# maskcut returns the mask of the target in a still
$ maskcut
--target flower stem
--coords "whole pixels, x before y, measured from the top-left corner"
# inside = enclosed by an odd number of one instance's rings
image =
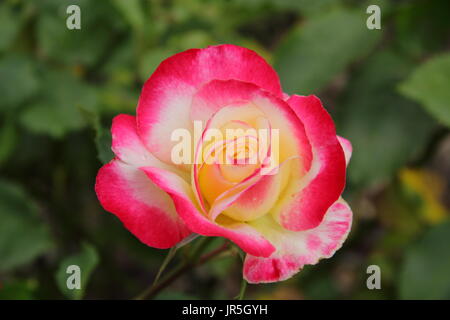
[[[243,300],[244,298],[247,286],[247,281],[244,279],[242,279],[241,283],[240,290],[239,294],[237,298],[239,300]]]
[[[176,280],[187,271],[193,267],[199,266],[207,262],[222,253],[229,249],[227,241],[220,247],[200,257],[200,256],[203,251],[209,244],[212,238],[209,237],[204,239],[194,251],[188,260],[180,264],[174,269],[162,280],[158,283],[154,282],[154,283],[135,298],[137,300],[150,299],[154,298],[157,294],[168,286]]]
[[[152,287],[154,287],[157,283],[162,274],[167,266],[176,254],[177,248],[176,246],[175,246],[171,248],[165,258],[160,268],[159,269],[157,274],[153,282]]]

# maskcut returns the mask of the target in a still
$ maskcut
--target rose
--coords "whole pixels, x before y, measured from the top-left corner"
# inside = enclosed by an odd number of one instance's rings
[[[344,188],[346,168],[352,150],[350,142],[337,136],[332,119],[316,96],[289,96],[282,92],[277,74],[264,60],[253,51],[233,45],[222,45],[201,49],[191,49],[164,60],[144,85],[137,108],[137,116],[119,115],[112,122],[112,148],[117,158],[101,168],[96,180],[96,192],[104,209],[115,214],[132,233],[147,245],[158,248],[171,248],[192,233],[225,237],[236,243],[247,254],[244,265],[244,278],[251,283],[280,281],[289,278],[307,264],[316,264],[319,259],[331,257],[342,244],[350,230],[352,215],[350,208],[340,196]],[[260,137],[244,134],[234,139],[207,139],[208,131],[213,128],[221,132],[227,129],[257,129],[278,130],[278,141],[271,138],[267,144],[251,144],[250,140],[259,141]],[[194,134],[194,123],[202,124],[201,136],[194,137],[192,152],[186,157],[195,160],[191,163],[173,161],[179,142],[172,134],[178,130]],[[255,152],[262,156],[254,163],[235,163],[236,159],[247,159],[251,149]],[[230,157],[232,162],[224,163],[216,160],[217,153]],[[227,149],[232,140],[238,152],[231,154]]]

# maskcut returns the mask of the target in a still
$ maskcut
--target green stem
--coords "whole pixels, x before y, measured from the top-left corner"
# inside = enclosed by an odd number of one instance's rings
[[[192,268],[203,264],[220,254],[228,250],[228,243],[226,242],[220,247],[204,255],[199,258],[203,251],[207,248],[210,242],[215,238],[209,237],[207,238],[203,238],[199,244],[194,250],[187,260],[180,264],[174,269],[160,282],[150,286],[135,298],[137,300],[149,299],[153,298],[161,291],[168,286],[186,272]]]
[[[162,274],[167,266],[173,258],[175,255],[177,251],[177,247],[175,246],[171,248],[165,258],[160,268],[159,269],[157,274],[153,282],[152,287],[154,287],[157,283]]]
[[[241,283],[240,290],[239,294],[237,298],[239,300],[243,300],[244,298],[247,286],[247,281],[244,279],[242,279]]]

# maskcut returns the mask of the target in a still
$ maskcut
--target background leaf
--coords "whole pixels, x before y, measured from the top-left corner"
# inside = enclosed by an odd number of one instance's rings
[[[11,117],[4,117],[2,125],[0,128],[0,166],[10,157],[16,144],[17,136],[17,131],[14,123]]]
[[[69,0],[42,0],[43,3],[38,6],[39,13],[39,19],[37,23],[37,34],[40,53],[49,59],[60,62],[70,64],[77,64],[91,66],[98,62],[102,56],[108,54],[108,50],[113,41],[114,36],[118,34],[124,25],[121,19],[118,19],[118,14],[107,2],[103,1],[78,0],[76,3],[80,8],[81,12],[81,30],[71,30],[66,27],[66,20],[69,16],[66,12],[67,7],[75,2]]]
[[[97,106],[97,94],[95,89],[84,84],[74,77],[69,74],[57,72],[44,73],[42,93],[38,99],[32,104],[27,106],[26,110],[21,115],[21,122],[25,127],[33,132],[47,134],[56,138],[60,138],[70,131],[82,128],[86,123],[81,111],[82,109],[94,111]]]
[[[399,283],[400,297],[403,299],[450,299],[450,274],[448,271],[450,268],[450,250],[447,249],[450,242],[450,222],[444,224],[434,227],[425,234],[423,238],[409,249],[406,254],[405,260],[400,277],[400,285]]]
[[[348,66],[349,64],[362,57],[372,50],[381,37],[381,31],[371,31],[366,28],[362,28],[365,24],[366,16],[360,12],[341,9],[313,17],[297,27],[288,34],[275,53],[274,62],[275,68],[279,73],[284,90],[289,93],[306,94],[317,93]]]
[[[15,14],[10,4],[5,2],[0,5],[0,21],[2,21],[0,32],[0,53],[6,49],[10,46],[17,34],[21,26],[21,20],[19,15]]]
[[[411,76],[400,86],[400,90],[404,95],[421,103],[428,112],[432,115],[440,122],[450,127],[450,54],[445,54],[431,59],[417,68]]]
[[[52,247],[52,243],[48,229],[45,223],[38,217],[36,205],[30,200],[28,196],[21,187],[0,179],[0,272],[10,270],[26,264],[30,262],[47,251]]]
[[[0,60],[0,110],[11,109],[15,108],[32,96],[38,90],[38,81],[35,68],[30,60],[24,56],[14,55],[6,56]]]
[[[68,257],[63,260],[60,265],[57,272],[56,277],[57,283],[60,290],[65,296],[71,299],[81,299],[85,293],[88,282],[91,275],[98,263],[99,259],[97,252],[94,247],[88,244],[83,244],[82,248],[80,252],[74,255]],[[71,275],[66,273],[67,269],[69,265],[76,265],[80,267],[81,273],[81,288],[72,290],[67,288],[67,278]]]
[[[145,20],[144,11],[142,6],[140,0],[129,0],[125,1],[117,0],[113,0],[114,6],[121,12],[124,17],[130,24],[134,28],[139,31],[143,31]]]
[[[418,106],[399,95],[395,89],[395,83],[406,77],[412,65],[392,52],[383,52],[371,57],[350,82],[348,90],[342,104],[336,108],[338,133],[352,141],[354,150],[348,174],[351,182],[359,186],[365,186],[387,180],[398,169],[410,160],[421,151],[425,142],[432,131],[434,124]]]
[[[0,300],[30,300],[35,298],[34,293],[38,285],[38,283],[32,279],[27,280],[23,280],[9,281],[4,284],[0,288]]]

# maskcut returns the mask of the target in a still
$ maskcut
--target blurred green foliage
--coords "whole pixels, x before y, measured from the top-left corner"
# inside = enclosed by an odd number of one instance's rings
[[[450,25],[448,0],[359,1],[351,0],[6,0],[0,2],[0,299],[105,298],[132,298],[151,284],[167,252],[146,247],[130,234],[113,215],[103,213],[93,189],[97,169],[112,158],[110,128],[112,117],[120,113],[134,114],[142,84],[164,58],[186,49],[231,42],[255,50],[273,64],[287,93],[318,94],[335,120],[338,133],[353,142],[354,152],[349,168],[345,197],[351,203],[355,218],[349,239],[333,258],[305,268],[296,277],[283,283],[249,286],[247,297],[282,299],[357,299],[450,298],[449,255],[450,229],[448,223],[450,191]],[[158,299],[232,298],[238,293],[241,279],[241,261],[239,251],[235,249],[234,254],[223,256],[192,270],[158,295]],[[81,291],[68,291],[65,286],[67,264],[82,264],[85,274]],[[369,264],[378,264],[382,271],[382,290],[368,290],[366,269]],[[382,30],[368,30],[366,8],[370,3],[381,6]],[[81,30],[66,29],[66,7],[75,3],[81,7]],[[197,245],[198,240],[180,250],[167,269],[175,268]],[[211,244],[211,251],[223,241],[218,239]]]
[[[405,95],[422,103],[426,110],[438,120],[445,125],[450,126],[450,106],[448,102],[450,101],[450,92],[448,84],[450,83],[450,56],[449,54],[435,57],[415,70],[414,74],[401,86],[401,90]]]
[[[89,279],[90,275],[97,265],[99,260],[98,255],[95,249],[91,246],[85,243],[82,246],[82,251],[78,253],[65,258],[61,263],[56,274],[56,280],[59,288],[68,298],[73,299],[78,299],[82,298],[85,292]],[[73,289],[69,289],[67,285],[68,277],[73,274],[75,276],[75,272],[67,273],[68,267],[77,265],[80,269],[80,288]]]
[[[287,34],[275,53],[275,66],[282,80],[283,87],[287,93],[291,94],[299,92],[318,93],[338,74],[342,72],[349,64],[362,57],[372,50],[381,38],[381,32],[373,32],[364,27],[367,16],[360,10],[336,9],[314,17],[295,27]]]
[[[24,191],[19,186],[2,181],[0,181],[0,218],[2,222],[0,226],[0,256],[1,258],[0,271],[8,271],[17,267],[31,260],[42,254],[51,248],[52,244],[47,226],[37,215],[37,209],[36,205]]]
[[[399,287],[400,297],[406,299],[450,299],[450,276],[448,270],[450,263],[450,250],[448,250],[448,244],[450,241],[450,225],[448,222],[430,229],[418,243],[407,251],[404,264],[399,279]]]

